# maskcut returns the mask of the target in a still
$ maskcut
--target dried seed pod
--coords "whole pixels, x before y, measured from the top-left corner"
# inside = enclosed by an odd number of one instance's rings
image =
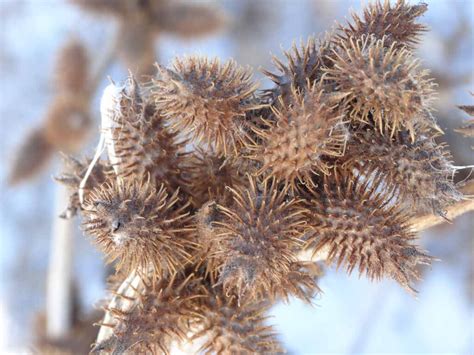
[[[254,129],[261,139],[261,144],[255,147],[253,158],[261,162],[262,166],[258,173],[271,176],[293,186],[299,181],[310,184],[312,175],[320,173],[328,174],[330,166],[327,158],[343,156],[348,133],[344,120],[344,113],[337,108],[334,101],[331,102],[330,96],[324,93],[321,85],[316,83],[308,86],[303,92],[293,89],[291,99],[292,103],[289,107],[282,104],[282,110],[274,109],[275,122],[263,120],[267,123],[267,129]]]
[[[296,261],[295,253],[301,246],[300,236],[304,233],[306,225],[304,218],[305,211],[295,199],[287,200],[286,191],[278,189],[275,181],[259,183],[255,178],[249,177],[249,185],[247,189],[238,187],[231,189],[233,200],[229,206],[217,205],[217,218],[210,224],[213,228],[209,234],[210,243],[209,264],[216,267],[219,282],[227,295],[234,294],[241,299],[245,297],[252,299],[272,298],[279,296],[286,297],[291,290],[284,287],[289,275],[292,271],[292,263]],[[315,284],[312,289],[307,292],[311,293],[315,289]]]
[[[345,26],[339,26],[340,33],[338,37],[344,40],[354,37],[360,38],[365,35],[373,35],[379,39],[386,37],[384,45],[388,47],[395,43],[395,47],[400,48],[404,46],[411,47],[419,42],[420,35],[427,30],[426,26],[415,21],[426,12],[428,5],[422,2],[416,5],[410,5],[404,0],[399,0],[392,6],[389,0],[385,0],[384,2],[378,1],[367,6],[364,10],[363,19],[354,13],[352,14],[353,24],[349,23]]]
[[[30,132],[15,154],[9,174],[8,179],[8,183],[11,185],[15,185],[30,179],[39,174],[44,169],[54,153],[54,149],[47,140],[42,129],[36,129]]]
[[[445,207],[452,203],[461,199],[463,195],[456,189],[453,179],[456,170],[451,162],[451,157],[446,144],[437,144],[428,131],[417,133],[417,139],[412,143],[408,131],[403,131],[391,137],[387,134],[383,135],[374,134],[371,129],[354,133],[348,146],[345,165],[367,174],[374,172],[383,176],[386,183],[397,191],[401,203],[408,203],[412,209],[422,212],[434,213],[443,216]]]
[[[55,74],[56,87],[59,92],[66,91],[72,94],[82,94],[86,92],[88,82],[89,70],[89,60],[86,49],[83,44],[83,43],[76,39],[71,39],[60,51],[57,60]]]
[[[325,78],[329,83],[334,82],[338,91],[344,95],[343,104],[349,105],[349,115],[353,120],[367,122],[372,118],[381,132],[386,128],[390,130],[391,134],[404,128],[409,130],[414,140],[414,125],[424,120],[428,124],[436,125],[425,118],[433,98],[433,82],[427,78],[427,71],[420,70],[418,60],[414,59],[409,51],[405,49],[396,49],[395,44],[386,49],[385,38],[378,40],[372,36],[365,36],[359,39],[351,37],[348,41],[340,41],[341,50],[333,52],[330,59],[334,62],[334,66],[325,69],[326,74]]]
[[[190,184],[185,179],[185,173],[188,169],[185,148],[186,142],[179,139],[178,134],[173,132],[167,127],[167,123],[163,116],[145,94],[138,93],[138,98],[132,103],[123,103],[132,110],[125,115],[111,131],[115,155],[117,159],[116,167],[120,177],[141,177],[149,174],[158,187],[163,182],[168,189],[174,189],[186,187]],[[137,92],[141,92],[141,88],[136,88]],[[125,94],[123,100],[128,100]]]
[[[207,354],[264,354],[269,353],[273,354],[283,352],[272,326],[266,324],[267,317],[266,314],[270,307],[270,303],[266,302],[251,302],[239,303],[235,297],[225,297],[220,287],[209,287],[209,294],[207,298],[203,299],[201,311],[205,316],[199,326],[199,330],[190,340],[203,343],[200,352]]]
[[[332,63],[325,57],[330,53],[331,45],[329,34],[321,40],[317,40],[313,37],[309,37],[306,43],[301,43],[299,49],[294,43],[291,50],[283,52],[288,62],[286,65],[275,56],[271,59],[279,72],[278,74],[265,70],[263,71],[277,86],[266,91],[265,96],[273,103],[277,105],[282,104],[281,106],[287,105],[292,102],[292,96],[295,89],[303,91],[308,87],[308,82],[313,83],[320,80],[322,73],[321,68]],[[281,97],[282,101],[276,101]]]
[[[203,149],[198,148],[190,161],[189,168],[191,175],[189,181],[190,186],[189,190],[193,198],[193,204],[198,207],[211,200],[217,200],[221,202],[228,200],[230,198],[230,194],[226,187],[242,186],[246,184],[246,180],[239,169],[239,162],[231,157],[227,158],[219,156],[215,151],[206,151]]]
[[[410,292],[415,293],[410,283],[420,277],[417,268],[417,264],[430,264],[432,258],[423,252],[414,244],[416,237],[408,224],[408,216],[403,213],[400,206],[390,201],[391,197],[389,190],[380,187],[380,182],[376,179],[368,180],[364,182],[360,179],[346,176],[341,176],[337,173],[325,178],[323,191],[314,191],[307,196],[307,202],[310,213],[309,222],[312,226],[314,233],[307,238],[307,247],[312,249],[315,253],[324,248],[329,250],[327,263],[336,263],[338,267],[344,264],[349,274],[356,268],[361,275],[365,273],[370,280],[378,280],[384,277],[391,277]]]
[[[186,206],[179,207],[178,191],[169,197],[166,189],[162,184],[158,191],[150,181],[142,183],[132,180],[121,179],[117,181],[111,180],[92,192],[84,207],[84,220],[83,225],[85,232],[93,237],[96,244],[106,255],[109,262],[117,260],[116,269],[129,272],[137,267],[140,272],[151,267],[153,276],[158,278],[181,269],[190,259],[189,251],[193,246],[190,224],[190,218],[185,210]]]
[[[113,328],[113,335],[107,339],[95,344],[92,353],[101,352],[116,354],[127,352],[138,353],[170,353],[170,348],[173,342],[187,339],[191,324],[199,321],[202,316],[202,310],[197,307],[199,298],[205,298],[207,294],[199,279],[192,274],[186,277],[176,274],[169,278],[162,279],[155,284],[145,284],[143,291],[137,292],[137,296],[132,298],[127,297],[127,301],[134,303],[129,310],[125,311],[118,308],[108,310],[114,318],[109,326]]]
[[[86,173],[88,167],[90,163],[90,159],[83,161],[81,161],[70,156],[64,158],[64,162],[65,168],[61,175],[54,177],[56,181],[68,187],[71,191],[68,208],[59,216],[63,218],[73,218],[82,207],[79,198],[79,190],[80,184]],[[107,165],[105,161],[98,161],[94,166],[84,187],[84,195],[87,199],[89,194],[93,189],[98,188],[109,178],[113,178],[115,177],[111,166]]]
[[[236,65],[234,61],[230,60],[222,65],[217,59],[211,60],[199,57],[191,57],[183,59],[176,59],[172,71],[159,67],[159,76],[154,82],[154,93],[158,107],[171,120],[171,129],[190,134],[194,140],[201,140],[206,144],[213,146],[218,153],[226,155],[237,150],[246,134],[245,112],[255,108],[254,95],[256,86],[252,80],[250,71]]]
[[[72,94],[62,94],[55,100],[47,112],[44,133],[47,140],[56,150],[68,153],[75,153],[83,146],[90,133],[92,122],[89,113],[87,100],[83,99],[76,95]]]

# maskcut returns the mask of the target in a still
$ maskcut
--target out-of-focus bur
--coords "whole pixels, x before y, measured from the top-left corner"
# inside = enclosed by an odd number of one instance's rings
[[[180,2],[167,0],[153,1],[118,0],[71,0],[85,10],[98,14],[112,15],[118,22],[121,35],[118,51],[119,56],[126,65],[140,81],[154,74],[154,64],[157,60],[155,49],[155,42],[161,34],[169,34],[187,38],[194,38],[211,34],[224,27],[227,22],[227,18],[225,14],[214,6],[202,4]]]
[[[44,132],[40,129],[34,129],[26,136],[24,142],[22,143],[14,157],[8,179],[8,183],[11,185],[15,185],[22,182],[27,181],[36,176],[44,169],[54,151],[54,149],[44,136]]]
[[[16,156],[10,174],[9,180],[12,184],[27,180],[39,174],[48,163],[55,152],[75,153],[83,146],[89,135],[91,126],[91,120],[89,112],[89,98],[86,86],[87,86],[89,69],[87,52],[83,44],[76,39],[72,39],[63,47],[58,55],[54,73],[55,78],[56,94],[40,126],[27,136]],[[35,156],[34,162],[30,159]]]
[[[90,74],[89,65],[89,58],[83,44],[77,39],[73,38],[67,43],[59,53],[54,76],[56,89],[59,91],[66,91],[70,93],[76,93],[80,95],[86,92]]]
[[[245,140],[248,129],[245,116],[246,112],[258,107],[254,95],[257,86],[251,78],[251,71],[238,66],[234,61],[230,60],[224,64],[220,63],[218,59],[209,60],[206,58],[193,56],[185,59],[176,59],[172,69],[159,68],[157,79],[153,83],[153,89],[156,100],[157,106],[170,121],[172,129],[189,134],[196,140],[213,147],[218,154],[223,155],[235,154]]]

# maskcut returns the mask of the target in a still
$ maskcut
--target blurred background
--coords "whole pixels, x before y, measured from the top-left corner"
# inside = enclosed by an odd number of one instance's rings
[[[51,176],[59,174],[62,164],[54,148],[49,154],[41,144],[30,146],[35,134],[51,116],[51,107],[64,92],[58,82],[58,68],[65,70],[78,64],[72,60],[58,63],[58,55],[72,40],[86,48],[91,79],[85,91],[87,119],[77,121],[88,131],[77,147],[67,147],[73,154],[92,156],[99,136],[99,98],[110,77],[116,81],[124,80],[129,70],[143,74],[148,73],[150,60],[168,65],[173,57],[195,53],[223,59],[234,58],[239,64],[252,66],[262,89],[272,86],[259,69],[273,70],[271,53],[282,59],[282,49],[289,49],[294,41],[306,40],[309,35],[319,35],[333,26],[335,21],[344,22],[352,10],[360,13],[362,3],[358,0],[262,0],[188,1],[183,4],[194,5],[194,10],[182,6],[183,2],[170,1],[165,11],[143,24],[143,14],[123,14],[131,10],[126,7],[115,11],[109,9],[113,1],[102,1],[105,7],[84,5],[85,1],[35,0],[0,0],[0,109],[0,353],[30,353],[44,330],[43,316],[46,307],[47,279],[55,217],[61,212],[55,205],[59,192]],[[393,282],[374,283],[327,268],[320,285],[323,292],[310,307],[296,300],[275,306],[269,322],[275,325],[289,353],[439,353],[474,354],[474,295],[473,214],[467,214],[450,225],[446,224],[423,233],[421,244],[440,260],[424,273],[424,280],[416,286],[420,294],[416,300]],[[469,117],[455,106],[473,104],[474,44],[474,0],[425,0],[430,7],[421,20],[431,28],[423,37],[417,53],[440,86],[436,115],[453,154],[456,165],[472,164],[474,142],[453,131]],[[76,218],[72,243],[75,320],[87,318],[104,295],[106,271],[101,256],[82,234]],[[18,161],[19,148],[29,145],[34,159]],[[24,176],[11,177],[13,166],[20,167]],[[136,49],[143,50],[143,57],[135,58]],[[462,179],[467,175],[464,170],[456,179]]]

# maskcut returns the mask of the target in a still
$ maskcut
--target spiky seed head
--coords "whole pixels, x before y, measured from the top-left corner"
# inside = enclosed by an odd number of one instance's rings
[[[191,339],[190,341],[203,342],[200,352],[207,354],[252,354],[281,353],[282,351],[273,327],[267,324],[267,313],[271,304],[267,302],[263,301],[254,302],[248,301],[241,303],[234,297],[226,297],[221,287],[209,287],[208,297],[202,300],[202,311],[205,316],[199,326],[199,330]]]
[[[142,272],[151,269],[154,277],[158,278],[181,269],[188,261],[190,257],[189,250],[193,247],[189,216],[185,211],[186,206],[179,208],[178,190],[170,196],[163,185],[157,190],[152,183],[128,179],[109,180],[109,181],[90,193],[90,198],[85,202],[83,227],[85,232],[93,237],[94,241],[105,254],[109,262],[117,261],[116,268],[128,272],[135,269]]]
[[[336,88],[344,97],[342,103],[348,105],[350,116],[353,120],[367,122],[372,117],[380,131],[387,128],[393,133],[406,127],[414,135],[414,126],[419,122],[424,120],[433,100],[434,84],[427,76],[427,71],[420,70],[418,62],[407,49],[396,49],[395,44],[386,49],[385,38],[379,40],[372,36],[365,36],[359,39],[352,37],[347,41],[340,41],[341,50],[333,51],[331,56],[334,66],[325,69],[327,83],[336,83]]]
[[[99,343],[95,344],[93,352],[98,353],[103,351],[114,354],[123,353],[150,353],[155,354],[160,353],[169,354],[172,342],[186,340],[192,324],[198,322],[203,315],[198,307],[200,299],[208,296],[206,290],[201,284],[201,280],[192,274],[185,276],[181,274],[175,274],[169,277],[161,279],[154,284],[145,282],[143,290],[138,291],[136,296],[126,299],[133,304],[127,312],[116,307],[108,310],[113,317],[110,325],[113,329],[112,336]]]
[[[86,173],[92,159],[79,160],[71,156],[64,156],[64,169],[60,175],[53,177],[56,181],[68,187],[71,192],[68,205],[65,211],[60,216],[60,217],[69,219],[75,216],[78,211],[82,210],[82,206],[79,197],[79,192],[80,184]],[[93,167],[84,187],[84,196],[86,200],[92,190],[99,187],[110,178],[114,178],[115,176],[111,166],[104,161],[98,161]]]
[[[265,96],[274,104],[284,104],[289,105],[292,101],[292,94],[295,89],[302,91],[308,87],[307,82],[313,83],[320,80],[322,73],[321,68],[331,63],[326,59],[326,55],[330,53],[331,43],[329,39],[329,35],[326,35],[324,39],[318,40],[313,37],[309,37],[306,43],[301,42],[299,49],[294,42],[291,50],[283,52],[287,60],[287,64],[285,64],[276,57],[273,57],[273,62],[279,73],[273,73],[266,70],[262,71],[277,85],[275,87],[266,91]]]
[[[334,263],[338,266],[345,266],[348,273],[358,268],[359,274],[366,274],[370,280],[379,280],[384,277],[389,277],[393,279],[410,292],[416,292],[411,285],[411,281],[419,279],[419,274],[417,268],[418,264],[430,264],[432,258],[426,254],[414,244],[416,237],[408,224],[408,217],[398,205],[390,202],[391,194],[390,190],[382,187],[377,179],[363,181],[362,178],[355,178],[351,176],[342,176],[337,173],[325,178],[324,188],[319,191],[315,190],[307,197],[307,201],[310,214],[308,221],[313,227],[313,234],[307,238],[307,246],[316,252],[322,249],[329,249],[327,264]]]
[[[349,23],[345,26],[339,26],[340,33],[338,35],[339,39],[347,40],[352,37],[360,38],[365,35],[373,35],[379,39],[386,37],[383,45],[390,47],[393,43],[396,48],[407,47],[412,47],[419,42],[419,38],[422,33],[427,31],[427,26],[416,22],[418,18],[426,12],[428,5],[422,2],[415,5],[410,5],[404,0],[397,0],[393,6],[389,0],[382,1],[378,0],[364,8],[363,19],[354,13],[352,15],[353,23]]]
[[[28,135],[15,154],[12,160],[8,180],[9,185],[15,185],[28,180],[38,175],[46,166],[50,160],[54,152],[52,145],[48,142],[42,129],[33,129]]]
[[[369,175],[373,173],[382,175],[388,186],[395,188],[401,203],[408,205],[410,209],[423,213],[433,213],[443,216],[445,207],[461,199],[462,195],[456,188],[453,180],[456,170],[452,164],[450,154],[445,144],[437,144],[429,131],[421,132],[417,129],[417,139],[412,143],[408,131],[402,131],[392,137],[388,134],[380,135],[376,134],[370,129],[354,132],[351,138],[345,160],[345,166],[354,168]]]
[[[47,112],[44,133],[47,140],[56,150],[68,153],[73,153],[78,151],[84,144],[89,135],[92,124],[88,108],[87,101],[82,99],[76,95],[70,94],[59,95]]]
[[[348,133],[344,120],[344,115],[331,100],[330,95],[325,94],[320,84],[311,84],[303,91],[293,89],[291,96],[292,105],[288,106],[283,105],[282,110],[274,109],[275,121],[268,121],[266,129],[254,129],[261,138],[261,144],[256,146],[253,158],[261,162],[262,166],[258,173],[271,176],[293,186],[297,182],[310,183],[312,174],[329,174],[329,167],[328,158],[343,156]]]
[[[231,157],[226,158],[218,155],[214,150],[207,151],[203,149],[197,148],[189,165],[189,171],[191,172],[190,181],[190,192],[193,198],[193,203],[196,207],[200,207],[205,203],[212,200],[217,200],[222,202],[229,199],[231,194],[226,187],[242,186],[246,184],[246,179],[239,170],[240,166],[237,160]]]
[[[194,140],[202,141],[207,145],[213,146],[218,153],[226,155],[236,151],[246,134],[245,113],[255,107],[254,96],[256,85],[252,80],[250,70],[238,66],[232,59],[223,64],[216,59],[210,60],[200,57],[194,56],[182,59],[175,59],[172,71],[159,67],[159,73],[153,88],[158,108],[171,120],[171,129],[189,134]]]
[[[164,183],[168,189],[186,188],[190,183],[184,179],[187,171],[187,155],[185,151],[186,142],[178,137],[178,133],[171,131],[167,124],[168,122],[140,86],[135,83],[138,97],[133,103],[125,104],[130,109],[111,131],[114,149],[117,160],[116,167],[121,177],[132,177],[139,178],[148,174],[157,185]]]
[[[88,85],[89,73],[89,59],[87,53],[87,51],[82,42],[76,39],[72,39],[66,43],[59,53],[57,60],[55,72],[55,81],[58,92],[66,91],[72,94],[84,94]]]
[[[300,237],[304,233],[306,225],[304,218],[305,210],[301,208],[296,199],[287,199],[285,190],[279,190],[275,182],[266,180],[262,183],[257,179],[249,176],[248,188],[237,187],[231,190],[233,200],[228,206],[218,205],[215,220],[211,223],[214,233],[210,233],[210,251],[208,259],[211,265],[216,267],[219,282],[227,295],[235,294],[240,298],[260,299],[267,297],[287,296],[289,290],[282,287],[290,274],[292,263],[296,261],[295,253],[301,245]]]

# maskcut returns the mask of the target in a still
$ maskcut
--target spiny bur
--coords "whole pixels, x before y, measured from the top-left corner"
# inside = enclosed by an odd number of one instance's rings
[[[246,134],[245,113],[255,107],[254,96],[256,85],[252,80],[250,71],[239,66],[232,59],[221,65],[218,59],[209,60],[201,57],[190,57],[183,59],[176,59],[171,70],[159,67],[158,77],[154,82],[154,92],[159,109],[171,120],[171,129],[189,134],[195,140],[214,147],[217,153],[225,155],[236,152]]]
[[[379,39],[373,36],[364,36],[360,38],[351,37],[346,41],[340,41],[340,50],[334,50],[330,58],[334,62],[331,67],[325,69],[325,79],[329,84],[335,82],[336,90],[345,95],[342,103],[348,106],[349,116],[352,120],[366,122],[372,118],[381,132],[387,127],[392,134],[404,128],[409,130],[414,140],[414,125],[420,122],[427,121],[426,116],[433,100],[434,84],[427,76],[427,71],[420,69],[418,62],[407,49],[397,49],[394,44],[387,48],[385,44],[385,38]]]
[[[190,178],[190,192],[193,197],[193,204],[198,207],[209,201],[214,200],[224,201],[230,197],[230,193],[227,187],[241,186],[245,186],[246,180],[239,168],[241,167],[238,161],[230,157],[226,158],[218,155],[215,151],[211,150],[207,151],[203,149],[197,148],[192,157],[189,164]]]
[[[346,166],[367,174],[375,172],[381,175],[388,186],[396,189],[401,204],[406,204],[413,210],[424,213],[433,213],[443,216],[445,207],[462,198],[462,194],[457,191],[453,179],[456,170],[451,162],[451,157],[445,143],[437,144],[428,130],[423,133],[417,133],[418,138],[412,143],[408,131],[401,131],[392,137],[388,134],[380,135],[375,134],[369,129],[354,133],[348,146],[348,152]]]
[[[147,88],[142,86],[130,78],[127,93],[122,98],[120,111],[115,119],[118,124],[111,132],[113,137],[115,154],[117,161],[116,167],[122,177],[141,177],[149,174],[153,182],[158,186],[163,182],[168,189],[184,188],[190,183],[185,180],[186,165],[187,161],[185,149],[186,142],[179,138],[177,133],[173,132],[167,127],[168,123],[147,93]]]
[[[80,160],[70,156],[64,156],[64,170],[62,174],[54,177],[55,180],[69,188],[72,192],[70,196],[69,203],[66,209],[60,217],[65,218],[70,218],[75,216],[77,212],[82,210],[82,206],[79,197],[79,192],[80,184],[86,173],[90,163],[91,163],[90,159]],[[108,165],[106,161],[99,160],[94,165],[86,182],[83,190],[84,192],[84,197],[87,199],[92,189],[105,183],[108,179],[113,177],[113,172],[112,167]]]
[[[395,280],[406,289],[412,293],[416,292],[411,285],[412,281],[420,278],[417,268],[419,264],[430,264],[432,259],[415,245],[416,235],[410,229],[408,217],[398,205],[391,203],[391,197],[390,190],[382,189],[377,179],[362,181],[350,175],[342,176],[336,173],[330,177],[326,177],[322,191],[314,191],[307,196],[307,206],[310,211],[308,222],[313,228],[312,235],[307,238],[307,247],[311,247],[315,253],[322,249],[328,249],[327,264],[335,263],[337,267],[344,266],[349,274],[355,269],[372,280],[379,280],[383,277],[389,277]]]
[[[134,304],[129,311],[124,311],[118,308],[114,308],[109,310],[113,317],[113,324],[108,325],[114,330],[112,336],[95,345],[92,352],[97,353],[105,352],[114,354],[131,353],[170,354],[171,347],[173,342],[186,340],[191,324],[198,322],[202,316],[199,306],[199,299],[207,297],[206,290],[200,285],[201,281],[192,274],[186,277],[178,274],[160,280],[155,284],[145,283],[143,291],[138,291],[136,297],[126,299]]]
[[[248,187],[231,189],[233,201],[227,206],[217,205],[215,220],[211,222],[212,230],[208,237],[212,238],[208,260],[218,274],[218,283],[222,285],[227,296],[233,294],[242,299],[246,297],[253,299],[271,298],[282,295],[286,296],[290,290],[284,287],[291,271],[292,263],[296,262],[296,250],[302,246],[301,235],[305,232],[306,223],[304,219],[305,210],[301,207],[296,199],[287,199],[285,190],[279,190],[275,181],[267,181],[261,182],[257,179],[249,177]],[[308,290],[308,292],[314,291],[314,287]]]
[[[338,109],[337,102],[331,101],[330,95],[325,94],[322,84],[307,84],[306,89],[301,91],[293,89],[291,95],[291,105],[283,105],[281,110],[274,108],[274,120],[264,120],[267,129],[254,129],[262,141],[255,149],[254,159],[260,160],[262,166],[258,173],[274,177],[278,180],[293,185],[297,182],[310,183],[312,174],[328,174],[330,166],[328,158],[343,156],[348,133],[344,120],[344,112]]]
[[[115,181],[110,181],[91,192],[89,199],[85,202],[83,227],[85,232],[93,237],[94,241],[105,254],[109,262],[117,261],[116,268],[128,272],[137,269],[143,273],[149,269],[153,270],[152,274],[157,278],[170,273],[174,273],[185,265],[190,259],[189,251],[193,246],[189,216],[184,207],[179,207],[178,189],[171,196],[163,185],[157,189],[149,181],[141,182],[134,180],[120,179]]]
[[[320,40],[313,37],[309,37],[306,43],[301,42],[300,48],[294,43],[291,50],[283,52],[288,64],[284,64],[281,60],[274,56],[272,60],[279,73],[274,73],[267,70],[262,71],[275,83],[276,86],[265,91],[265,97],[269,99],[271,103],[275,104],[279,107],[287,105],[292,102],[292,95],[295,90],[304,91],[308,86],[308,81],[312,83],[320,80],[322,73],[321,68],[330,64],[326,57],[329,53],[331,47],[330,36],[326,34],[326,37]]]
[[[352,37],[359,38],[365,35],[373,35],[378,39],[387,38],[384,42],[385,46],[389,47],[393,45],[397,48],[405,47],[412,47],[418,43],[420,35],[428,30],[425,25],[416,22],[418,18],[426,12],[428,6],[424,2],[415,5],[411,5],[404,0],[397,0],[393,6],[389,0],[377,1],[370,4],[364,9],[363,18],[354,13],[352,15],[353,23],[349,23],[345,26],[339,26],[339,32],[338,37],[346,41]]]
[[[270,353],[274,354],[283,352],[278,341],[277,336],[272,327],[266,324],[268,316],[266,314],[270,307],[270,303],[263,301],[248,301],[240,304],[235,297],[224,297],[221,287],[210,287],[208,295],[202,302],[201,311],[205,314],[198,330],[190,340],[198,342],[202,340],[203,344],[198,351],[208,354],[255,354]]]

